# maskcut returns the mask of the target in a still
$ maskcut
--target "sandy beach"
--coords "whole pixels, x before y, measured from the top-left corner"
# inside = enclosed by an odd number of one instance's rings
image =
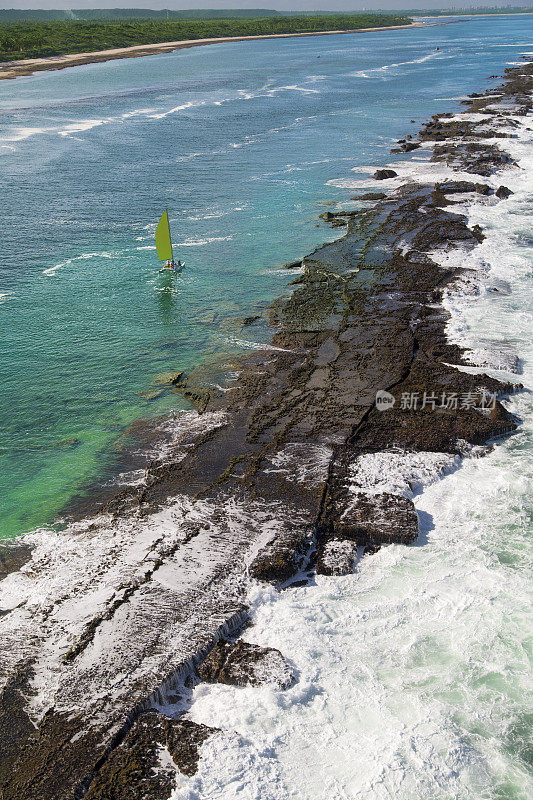
[[[27,59],[0,63],[0,80],[30,75],[38,71],[63,69],[69,67],[124,58],[133,58],[170,52],[174,50],[206,45],[253,40],[302,37],[371,32],[404,29],[421,26],[425,23],[414,22],[410,25],[404,25],[344,30],[338,30],[298,33],[259,35],[240,37],[226,37],[176,41],[142,45],[98,51],[63,55],[45,58]]]

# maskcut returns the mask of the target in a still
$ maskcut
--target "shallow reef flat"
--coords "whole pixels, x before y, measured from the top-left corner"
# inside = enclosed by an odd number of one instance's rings
[[[488,441],[515,430],[517,421],[499,400],[520,388],[517,358],[507,353],[504,382],[483,372],[497,365],[502,354],[485,353],[482,360],[448,339],[445,299],[459,293],[476,294],[479,275],[456,264],[485,238],[481,227],[471,227],[454,206],[476,196],[504,204],[511,191],[504,185],[506,169],[519,169],[504,148],[505,139],[517,136],[531,114],[532,64],[506,69],[504,84],[489,94],[470,98],[464,115],[434,117],[418,135],[398,143],[427,156],[426,172],[417,172],[421,162],[402,162],[375,203],[361,210],[331,212],[326,221],[347,227],[343,237],[312,252],[298,265],[293,293],[274,302],[268,311],[275,330],[271,345],[239,360],[237,381],[225,392],[202,383],[202,370],[180,377],[174,389],[199,407],[193,426],[176,445],[168,463],[151,463],[141,484],[126,488],[64,530],[35,532],[0,553],[0,625],[2,640],[0,722],[0,787],[3,800],[33,800],[170,798],[178,771],[194,775],[203,742],[217,731],[186,719],[192,689],[200,680],[241,685],[270,682],[281,691],[297,679],[279,651],[238,642],[239,635],[248,622],[247,592],[251,581],[268,582],[278,589],[316,574],[341,575],[352,571],[358,548],[371,555],[384,543],[411,544],[418,536],[417,514],[405,487],[416,483],[422,473],[441,474],[470,453],[482,454]]]

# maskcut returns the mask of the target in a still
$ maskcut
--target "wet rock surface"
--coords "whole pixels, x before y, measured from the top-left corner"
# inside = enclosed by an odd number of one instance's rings
[[[366,192],[366,193],[354,196],[350,199],[360,201],[372,201],[384,199],[386,196],[386,192]]]
[[[485,184],[474,183],[466,181],[447,181],[435,184],[435,190],[446,195],[451,194],[476,192],[480,194],[486,195],[490,194],[491,190],[489,185]]]
[[[20,570],[31,558],[31,548],[27,545],[23,545],[0,546],[0,581],[12,572]]]
[[[414,150],[418,149],[422,146],[420,142],[410,142],[402,141],[399,148],[395,148],[391,149],[391,153],[408,153]]]
[[[280,652],[273,648],[265,648],[242,641],[234,642],[227,642],[220,640],[197,670],[200,679],[209,683],[220,683],[237,686],[256,685],[267,683],[274,684],[282,688],[287,688],[294,682],[294,673]]]
[[[361,548],[369,554],[388,542],[408,544],[417,537],[416,512],[407,492],[382,486],[382,470],[364,473],[361,459],[432,454],[452,461],[471,447],[515,429],[516,423],[499,399],[517,386],[454,368],[471,364],[468,353],[448,342],[445,330],[448,318],[441,301],[444,293],[476,287],[475,277],[458,268],[442,268],[430,256],[437,248],[471,250],[483,239],[483,232],[449,208],[455,193],[490,193],[476,179],[425,185],[404,183],[368,209],[350,214],[335,211],[329,220],[347,222],[346,236],[318,248],[295,265],[302,269],[294,293],[273,303],[268,313],[275,330],[271,346],[235,362],[240,377],[230,391],[220,392],[202,380],[202,370],[164,375],[175,391],[191,398],[201,413],[195,434],[188,436],[178,459],[149,465],[142,485],[125,489],[106,502],[94,519],[78,526],[19,554],[2,552],[0,564],[0,634],[2,638],[0,721],[0,794],[4,800],[42,800],[167,798],[172,793],[177,769],[192,775],[201,745],[213,731],[180,717],[181,684],[196,670],[206,680],[255,684],[275,673],[281,688],[287,667],[280,653],[233,641],[247,621],[246,586],[249,577],[281,586],[311,561],[319,572],[334,575],[350,572]],[[491,139],[513,134],[514,115],[531,112],[531,64],[506,70],[506,82],[490,95],[468,99],[468,111],[483,114],[484,123],[435,119],[421,131],[420,141],[434,142],[433,157],[454,169],[488,177],[512,163]],[[378,406],[378,394],[388,402]]]
[[[391,169],[380,169],[375,172],[373,176],[375,180],[382,180],[395,177],[399,174]]]
[[[498,198],[502,199],[506,199],[512,195],[513,193],[509,188],[502,185],[496,190],[495,194]]]
[[[384,493],[370,495],[360,494],[348,499],[340,492],[328,496],[324,522],[319,529],[319,541],[331,537],[335,539],[353,541],[362,546],[393,543],[410,544],[415,541],[418,535],[418,520],[412,502],[403,496]]]
[[[87,791],[83,796],[90,800],[143,800],[154,797],[158,800],[167,800],[176,786],[176,770],[188,776],[195,774],[199,758],[199,747],[217,730],[188,720],[175,720],[154,711],[140,715],[124,738],[97,772]]]

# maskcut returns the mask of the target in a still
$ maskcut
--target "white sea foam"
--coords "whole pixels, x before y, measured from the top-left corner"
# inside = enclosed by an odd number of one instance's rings
[[[266,97],[273,97],[282,92],[297,92],[304,93],[319,94],[321,90],[305,85],[322,79],[322,76],[313,76],[301,85],[292,84],[288,85],[276,86],[271,84],[267,84],[255,91],[237,90],[227,97],[198,100],[190,100],[165,110],[147,115],[152,119],[159,120],[183,111],[209,106],[220,106],[228,103],[241,102],[258,99]]]
[[[119,124],[134,117],[145,116],[150,116],[155,109],[147,108],[149,109],[135,109],[117,116],[113,115],[96,119],[90,119],[74,121],[66,126],[57,128],[49,128],[46,132],[56,133],[62,136],[69,137],[76,133],[82,133],[103,125],[112,124]]]
[[[188,717],[223,730],[204,744],[197,775],[190,779],[179,774],[172,800],[377,800],[471,800],[513,797],[524,800],[533,794],[533,782],[527,766],[527,697],[531,688],[527,641],[530,630],[530,551],[526,546],[533,472],[530,451],[533,434],[533,394],[516,394],[507,406],[524,420],[519,432],[478,460],[433,453],[378,453],[363,455],[353,462],[349,478],[353,491],[390,492],[414,498],[422,533],[417,547],[390,546],[358,562],[356,574],[339,578],[316,578],[316,583],[277,594],[272,588],[250,587],[254,623],[244,638],[260,645],[278,647],[299,671],[298,683],[285,692],[262,688],[199,685]],[[533,369],[531,281],[533,253],[527,242],[531,237],[531,134],[523,120],[519,138],[499,141],[521,165],[495,175],[488,183],[507,185],[516,193],[502,202],[472,195],[460,210],[483,228],[487,239],[471,251],[449,249],[432,255],[445,266],[461,266],[478,289],[475,296],[459,283],[446,294],[445,304],[451,315],[447,330],[450,340],[470,348],[473,356],[514,348],[523,361],[523,381],[533,387]],[[415,177],[421,181],[464,177],[441,165],[422,165]],[[282,455],[275,468],[286,469]]]
[[[175,462],[183,459],[195,438],[209,431],[213,431],[225,424],[227,419],[223,412],[205,413],[201,415],[194,411],[188,412],[179,411],[170,414],[160,421],[157,430],[158,435],[148,452],[143,448],[143,453],[152,460],[163,463],[171,460]]]
[[[76,262],[96,258],[108,258],[108,259],[120,257],[120,253],[104,251],[99,252],[84,253],[48,268],[42,271],[42,274],[49,276],[54,276],[59,269],[70,266]]]
[[[293,509],[290,514],[282,504],[240,503],[231,498],[215,503],[178,495],[158,511],[147,514],[134,509],[129,515],[116,518],[105,515],[75,523],[62,532],[40,530],[23,538],[33,547],[32,558],[23,569],[8,576],[0,583],[0,608],[5,612],[0,622],[6,657],[0,666],[0,684],[21,659],[31,658],[36,666],[26,707],[35,722],[53,705],[57,711],[78,712],[81,697],[90,720],[89,724],[109,723],[109,715],[119,715],[118,725],[123,725],[123,715],[151,696],[160,704],[167,702],[163,683],[191,660],[197,648],[217,636],[222,626],[242,618],[238,603],[243,598],[242,577],[248,564],[273,537],[305,523]],[[90,630],[90,636],[75,657],[68,656]],[[136,587],[125,594],[125,587]]]
[[[48,132],[49,128],[29,127],[19,127],[11,129],[13,130],[7,135],[0,137],[0,141],[9,142],[16,142],[23,141],[34,136]]]
[[[38,660],[30,708],[38,718],[54,699],[64,708],[77,708],[79,684],[68,679],[61,690],[65,666],[64,655],[90,622],[121,594],[117,588],[142,577],[158,557],[187,537],[193,517],[198,526],[205,515],[205,535],[197,538],[180,568],[177,563],[173,569],[184,572],[180,579],[176,572],[173,590],[187,592],[221,557],[223,550],[214,540],[209,546],[204,537],[216,539],[213,510],[204,504],[198,505],[186,498],[177,497],[159,511],[147,516],[134,512],[118,521],[105,514],[71,524],[64,531],[40,530],[29,534],[23,539],[34,548],[31,561],[20,571],[12,574],[0,583],[0,608],[6,613],[1,619],[5,658],[0,666],[0,684],[22,651]],[[105,637],[127,637],[127,618],[134,610],[129,602],[115,620],[99,627],[95,642],[78,665],[78,678],[85,682],[84,702],[98,703],[104,696],[96,678],[96,672],[102,668],[110,695],[116,690],[117,671],[105,672],[111,665],[103,662],[117,660],[116,647]],[[157,458],[178,461],[184,456],[196,436],[219,427],[225,420],[223,413],[199,415],[194,412],[182,412],[170,416],[162,424],[160,431],[161,446],[156,449]],[[132,662],[128,680],[135,681],[136,671],[143,659],[133,654],[134,646],[132,642]],[[228,507],[229,518],[238,518],[243,509]],[[168,586],[171,577],[162,571],[156,580]],[[133,483],[140,483],[140,474],[134,473]],[[9,647],[9,643],[19,641],[19,646]],[[259,524],[258,536],[265,535]],[[145,594],[145,611],[149,610]],[[40,590],[35,592],[36,580]],[[219,539],[226,535],[219,531]]]
[[[271,458],[272,468],[265,468],[265,473],[282,473],[290,480],[300,483],[310,483],[318,486],[325,481],[333,450],[327,445],[311,445],[304,443],[295,442],[288,444]]]
[[[448,57],[436,52],[433,52],[416,59],[384,65],[378,67],[362,70],[347,74],[347,77],[368,78],[378,75],[388,73],[389,70],[393,70],[403,66],[423,63],[432,60],[441,60]]]
[[[285,348],[277,347],[269,343],[263,343],[251,341],[232,336],[233,337],[228,336],[223,340],[244,350],[248,349],[251,350],[264,350],[268,351],[291,352],[291,351]]]
[[[208,102],[207,100],[194,102],[195,101],[189,101],[162,112],[150,114],[151,118],[157,120],[162,119],[168,116],[187,109],[201,107],[206,105]]]
[[[120,124],[136,117],[143,116],[150,117],[155,110],[151,108],[146,109],[135,109],[117,116],[110,116],[94,119],[89,119],[73,120],[67,124],[63,124],[44,127],[15,127],[8,129],[6,134],[0,137],[0,141],[9,142],[17,142],[25,140],[38,135],[58,135],[64,137],[76,138],[75,134],[89,131],[97,127],[110,124]]]
[[[446,473],[460,466],[460,457],[441,453],[421,452],[415,453],[386,451],[361,455],[350,465],[348,486],[356,493],[376,494],[387,493],[413,498],[415,492],[432,483]]]
[[[302,86],[298,86],[293,84],[294,85],[289,85],[281,87],[271,90],[270,94],[274,94],[278,92],[285,91],[297,91],[303,93],[309,93],[320,94],[320,90],[306,87]]]
[[[72,134],[84,132],[98,126],[102,125],[109,120],[103,119],[94,119],[90,120],[82,120],[68,125],[64,128],[57,131],[60,136],[71,136]]]
[[[270,800],[390,799],[413,800],[497,798],[500,785],[514,787],[516,797],[526,798],[532,787],[525,765],[505,750],[513,744],[512,726],[520,725],[521,693],[528,691],[529,664],[521,645],[527,635],[528,586],[526,574],[503,561],[504,551],[526,560],[518,534],[509,539],[507,529],[523,524],[525,477],[514,474],[512,448],[505,453],[495,452],[482,462],[470,462],[460,471],[432,485],[417,501],[425,545],[409,549],[393,545],[359,562],[357,575],[340,578],[319,578],[313,586],[286,590],[279,596],[259,588],[249,595],[254,605],[254,627],[246,631],[246,638],[260,645],[278,647],[300,672],[298,684],[284,693],[265,688],[202,687],[197,690],[189,716],[196,721],[221,727],[223,733],[204,744],[198,775],[190,780],[180,777],[172,800],[255,800],[260,797]],[[510,637],[501,632],[512,612]]]
[[[191,153],[184,155],[176,156],[175,158],[176,162],[184,162],[205,155],[204,153],[200,152],[194,152],[196,153]]]
[[[138,116],[148,115],[154,112],[154,108],[148,108],[146,109],[138,109],[123,113],[121,116],[121,119],[129,119],[133,117]]]
[[[187,239],[183,241],[176,244],[176,246],[187,247],[201,246],[215,242],[224,241],[228,241],[232,239],[234,235],[227,235],[229,236],[217,237],[208,237],[201,239]]]

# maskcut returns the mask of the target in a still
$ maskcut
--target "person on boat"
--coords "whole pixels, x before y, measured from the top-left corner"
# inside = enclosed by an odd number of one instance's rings
[[[163,268],[160,272],[168,270],[176,271],[177,272],[181,270],[184,265],[180,260],[176,263],[173,258],[167,260]]]

